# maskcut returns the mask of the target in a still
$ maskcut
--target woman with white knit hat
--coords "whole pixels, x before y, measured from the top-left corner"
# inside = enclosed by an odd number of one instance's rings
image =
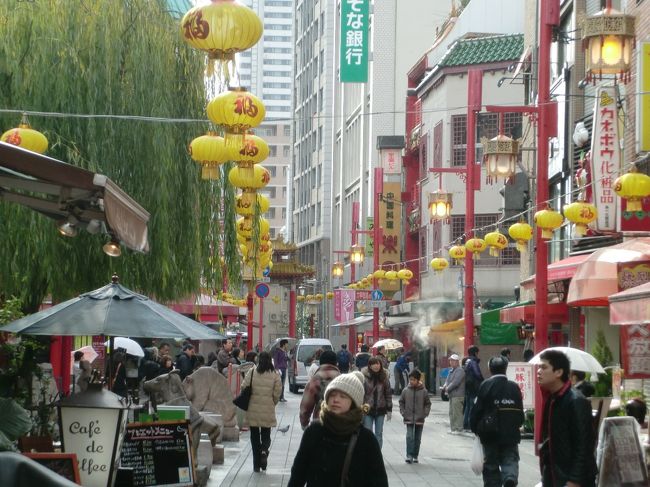
[[[388,482],[380,447],[373,433],[361,426],[364,412],[363,398],[364,394],[363,375],[356,371],[348,374],[342,374],[331,381],[327,387],[321,409],[319,422],[312,422],[305,431],[291,471],[288,487],[351,486],[388,487]]]

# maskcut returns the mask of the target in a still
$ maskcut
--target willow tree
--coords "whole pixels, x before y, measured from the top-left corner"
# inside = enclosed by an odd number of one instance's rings
[[[46,135],[51,143],[47,155],[108,176],[151,213],[149,225],[150,253],[144,255],[124,250],[120,258],[111,258],[102,253],[102,237],[81,232],[75,239],[61,238],[51,220],[11,203],[0,203],[0,294],[21,296],[32,310],[48,292],[58,300],[104,285],[116,271],[124,284],[163,301],[178,298],[198,290],[202,282],[217,286],[221,277],[220,259],[214,254],[226,251],[231,281],[239,275],[235,243],[223,241],[223,235],[235,235],[231,188],[219,181],[206,182],[199,179],[199,170],[187,154],[187,143],[210,128],[205,115],[204,55],[185,45],[179,35],[178,21],[166,13],[166,2],[159,0],[41,0],[34,2],[3,0],[0,4],[0,123],[2,131],[17,125],[21,115],[10,110],[36,112],[29,115],[32,126]],[[231,228],[223,229],[223,219]]]

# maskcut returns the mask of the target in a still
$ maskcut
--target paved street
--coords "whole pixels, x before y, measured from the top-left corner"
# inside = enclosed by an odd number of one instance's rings
[[[473,474],[468,461],[472,450],[473,436],[449,435],[448,403],[440,401],[438,397],[432,397],[432,411],[425,425],[419,459],[421,463],[410,465],[405,463],[405,429],[398,411],[397,399],[394,399],[394,413],[392,421],[385,424],[383,452],[390,486],[422,487],[426,486],[453,487],[483,486],[481,477]],[[242,433],[240,443],[225,443],[226,452],[225,465],[213,467],[208,487],[281,486],[287,485],[291,468],[302,434],[298,417],[298,409],[301,396],[288,393],[288,403],[280,403],[276,409],[279,426],[291,425],[286,435],[273,428],[268,470],[264,473],[253,473],[252,468],[252,458],[247,432]],[[520,487],[533,487],[538,481],[538,464],[533,452],[533,440],[523,440],[520,449]]]

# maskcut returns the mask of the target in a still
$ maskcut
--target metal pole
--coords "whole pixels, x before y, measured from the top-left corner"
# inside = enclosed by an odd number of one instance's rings
[[[382,234],[382,230],[379,224],[380,218],[380,198],[383,193],[383,168],[379,167],[374,169],[374,187],[375,191],[373,215],[373,272],[379,268],[379,262]],[[379,307],[373,308],[373,344],[379,340]],[[373,289],[378,289],[378,279],[373,278]]]
[[[296,284],[292,282],[290,289],[289,296],[289,337],[296,338]]]
[[[253,304],[253,298],[252,285],[249,285],[249,291],[247,297],[247,351],[253,350],[253,323],[254,319]]]
[[[475,220],[475,198],[474,191],[480,183],[480,173],[476,173],[475,149],[476,139],[475,129],[476,125],[476,113],[481,110],[482,98],[482,71],[471,68],[468,72],[468,100],[467,123],[466,166],[466,194],[465,229],[466,241],[473,237],[473,231]],[[466,353],[468,348],[474,344],[474,265],[473,256],[467,256],[465,263],[464,314],[465,330],[464,348]]]
[[[550,55],[553,27],[559,24],[559,18],[560,0],[540,0],[540,10],[538,60],[538,123],[536,193],[536,208],[538,212],[546,206],[549,194],[548,181],[548,140],[557,130],[557,119],[551,106],[550,97]],[[542,237],[541,229],[537,228],[535,238],[535,352],[538,353],[548,347],[548,249],[545,241]],[[536,441],[540,439],[542,414],[536,414],[536,422],[535,435]],[[541,412],[543,407],[541,393],[538,387],[535,401],[536,411]]]
[[[264,303],[264,299],[260,297],[259,302],[259,324],[258,341],[260,349],[261,351],[263,348],[263,323]]]

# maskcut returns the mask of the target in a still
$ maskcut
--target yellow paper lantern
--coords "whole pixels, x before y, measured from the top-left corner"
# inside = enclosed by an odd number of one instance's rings
[[[533,235],[533,231],[531,226],[527,222],[521,221],[509,227],[508,232],[510,236],[516,243],[516,247],[518,251],[523,252],[527,247],[527,242],[531,239]]]
[[[17,146],[30,151],[42,154],[48,149],[48,140],[43,134],[31,128],[26,115],[24,115],[21,122],[18,127],[8,130],[1,135],[0,141]]]
[[[404,269],[400,269],[397,273],[398,278],[404,281],[408,281],[413,278],[413,273],[410,269],[406,268],[402,268]]]
[[[447,259],[439,257],[435,257],[437,258],[433,258],[430,262],[430,266],[434,271],[439,272],[443,271],[445,269],[449,266]]]
[[[597,208],[592,204],[582,201],[577,201],[563,207],[564,216],[575,225],[576,234],[582,236],[587,233],[588,225],[597,218]]]
[[[480,259],[480,253],[486,249],[487,245],[484,239],[478,238],[473,238],[468,240],[465,244],[465,246],[468,252],[472,253],[473,259],[476,260]]]
[[[462,260],[466,259],[466,249],[464,246],[460,245],[453,245],[449,250],[449,254],[452,259],[454,259],[456,265],[460,264]]]
[[[241,147],[236,148],[230,151],[230,159],[232,160],[241,166],[247,166],[260,163],[266,159],[270,152],[269,146],[265,140],[255,135],[246,134],[245,139]]]
[[[299,302],[303,302],[305,301],[305,297],[300,295],[298,295],[296,299],[298,303]]]
[[[553,231],[560,227],[564,220],[563,216],[558,212],[548,207],[546,209],[536,212],[534,216],[534,222],[541,230],[541,235],[543,239],[550,239],[553,235]]]
[[[267,212],[270,206],[270,202],[267,197],[250,190],[247,190],[236,196],[235,201],[236,205],[235,210],[238,215],[246,216],[250,216],[254,215],[256,211],[255,206],[255,202],[256,200],[260,214]]]
[[[228,160],[228,153],[225,146],[224,139],[213,132],[208,132],[207,134],[196,138],[189,144],[188,151],[192,159],[201,165],[201,179],[219,179],[219,166]]]
[[[493,232],[486,234],[484,239],[486,243],[489,247],[489,253],[491,256],[498,257],[501,250],[502,250],[508,246],[508,241],[506,237],[497,230]]]
[[[253,47],[259,40],[263,31],[262,21],[252,9],[233,0],[211,0],[211,3],[194,7],[187,12],[181,22],[181,33],[185,41],[192,46],[207,53],[210,61],[208,71],[211,75],[213,61],[218,60],[223,65],[234,61],[234,54]],[[228,76],[227,65],[224,70]]]
[[[265,106],[259,98],[242,88],[236,87],[217,95],[207,106],[207,115],[212,122],[226,128],[225,143],[230,151],[239,150],[243,147],[246,133],[250,129],[259,126],[265,117]]]
[[[249,216],[245,216],[238,219],[236,223],[236,230],[238,234],[248,239],[252,238],[253,234],[253,218]],[[259,236],[269,232],[270,227],[269,221],[264,218],[259,218]]]
[[[639,172],[634,165],[629,172],[617,178],[614,184],[614,189],[615,193],[626,201],[626,207],[625,211],[630,212],[635,212],[642,211],[642,205],[641,200],[646,197],[650,196],[650,176]]]
[[[328,300],[332,300],[334,296],[334,293],[330,291],[326,293],[326,296]]]
[[[246,168],[235,167],[231,169],[228,175],[229,182],[234,186],[246,190],[255,190],[264,188],[270,181],[270,174],[268,170],[259,164],[253,166],[252,171],[251,171]]]
[[[398,278],[397,272],[393,270],[391,270],[386,272],[384,278],[388,280],[397,280]]]
[[[384,279],[386,273],[387,272],[382,269],[378,269],[373,272],[373,278],[380,280]]]
[[[314,296],[314,299],[319,302],[322,301],[323,297],[323,294],[319,293]]]

